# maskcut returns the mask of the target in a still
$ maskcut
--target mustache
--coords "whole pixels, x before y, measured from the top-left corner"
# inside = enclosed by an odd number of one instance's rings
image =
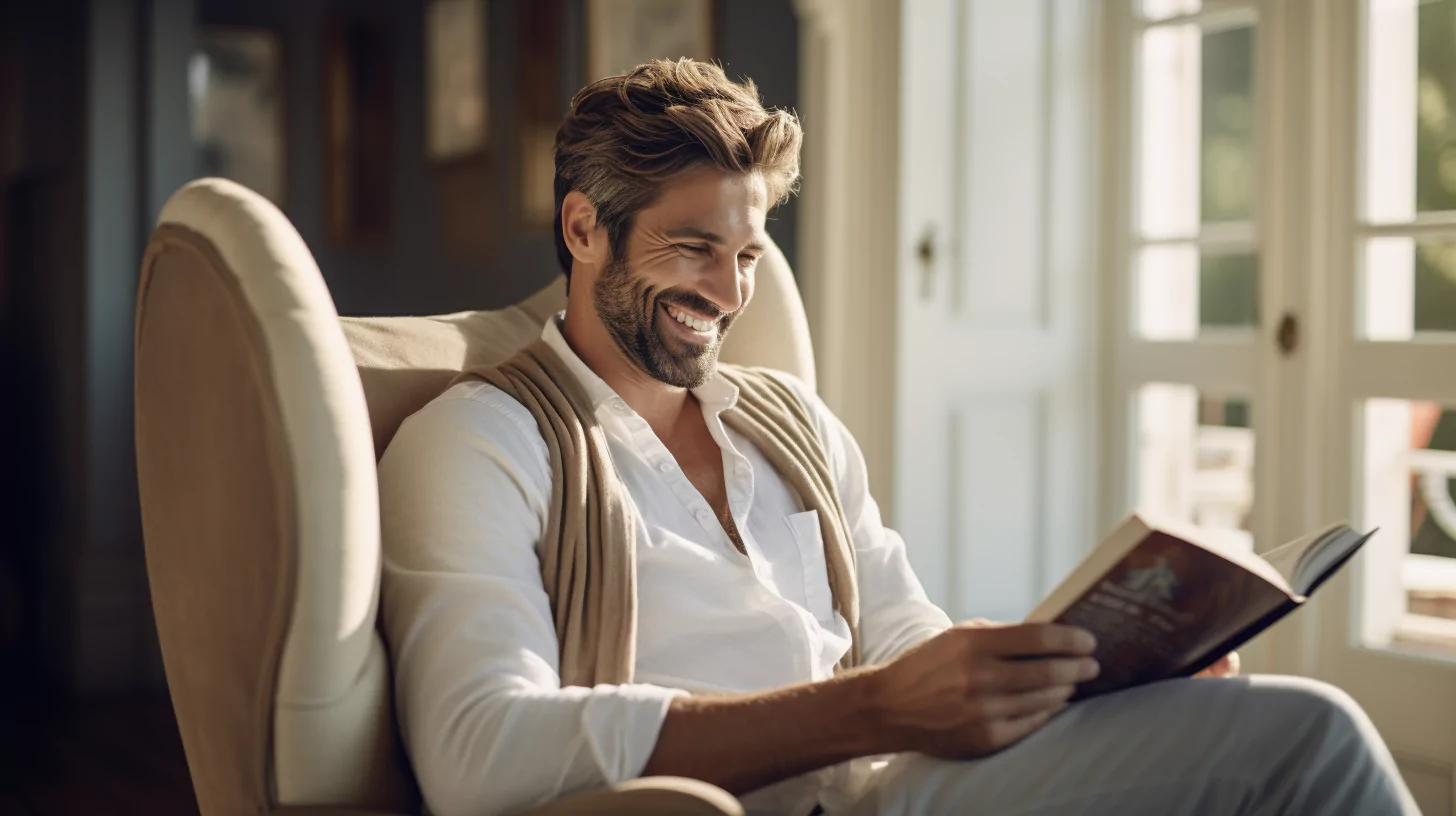
[[[669,289],[658,293],[657,300],[679,306],[707,316],[715,320],[721,317],[733,318],[737,312],[728,313],[706,298],[695,292],[678,289]]]

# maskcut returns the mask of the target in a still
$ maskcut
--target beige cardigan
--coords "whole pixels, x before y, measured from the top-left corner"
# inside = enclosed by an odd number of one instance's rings
[[[635,505],[615,472],[605,435],[582,386],[557,354],[540,339],[497,366],[467,370],[455,380],[484,380],[527,407],[535,418],[548,449],[553,479],[547,528],[538,549],[543,584],[549,600],[560,648],[560,674],[562,686],[629,683],[634,673],[637,606],[634,531]],[[805,405],[791,388],[770,371],[723,365],[719,371],[741,391],[736,407],[723,415],[724,421],[758,447],[798,494],[805,509],[818,512],[834,607],[850,625],[853,646],[840,662],[840,669],[859,665],[861,649],[854,553],[828,459]]]

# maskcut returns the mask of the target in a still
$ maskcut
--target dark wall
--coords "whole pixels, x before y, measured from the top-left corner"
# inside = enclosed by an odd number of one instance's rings
[[[390,0],[197,0],[199,24],[259,26],[280,32],[284,47],[287,144],[286,212],[314,253],[342,314],[424,314],[509,305],[539,288],[558,273],[550,231],[520,226],[511,216],[516,181],[509,150],[493,149],[479,176],[449,176],[476,171],[433,168],[425,159],[423,124],[423,4]],[[389,27],[395,72],[393,94],[395,110],[392,235],[379,247],[343,247],[328,238],[325,221],[323,154],[323,42],[329,25],[349,20],[374,21]],[[797,27],[791,0],[732,0],[718,3],[718,38],[728,74],[752,76],[768,104],[792,109],[798,104]],[[488,76],[490,145],[512,146],[518,118],[518,15],[530,0],[495,0],[488,4]],[[584,78],[584,4],[578,0],[567,0],[560,19],[561,55],[554,108],[563,112]],[[446,249],[441,239],[444,196],[475,196],[490,248],[482,254],[467,258]],[[792,202],[772,214],[769,231],[793,261],[796,254],[795,206]]]
[[[6,384],[0,404],[0,425],[7,429],[0,450],[0,497],[5,518],[0,529],[0,665],[27,667],[25,673],[0,672],[0,695],[7,700],[71,675],[71,645],[76,624],[72,564],[83,546],[84,519],[76,505],[84,491],[82,379],[75,374],[83,364],[83,244],[76,239],[84,231],[85,7],[81,2],[56,2],[24,8],[18,2],[0,5],[0,58],[5,64],[0,180],[0,237],[0,376]]]
[[[792,0],[718,0],[719,42],[724,69],[731,78],[746,76],[755,82],[766,105],[797,112],[799,101],[799,31]],[[785,254],[793,268],[797,269],[797,200],[793,198],[769,214],[767,230]]]
[[[0,372],[6,443],[0,451],[0,485],[5,501],[0,529],[0,664],[25,670],[0,672],[5,684],[24,686],[34,695],[53,692],[94,697],[158,687],[162,681],[160,658],[151,616],[137,506],[131,411],[131,330],[141,246],[164,195],[192,177],[185,78],[192,24],[191,0],[56,0],[44,3],[0,2],[0,224]]]

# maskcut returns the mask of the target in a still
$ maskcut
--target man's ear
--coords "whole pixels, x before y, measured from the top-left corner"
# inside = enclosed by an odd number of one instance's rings
[[[576,262],[599,267],[607,260],[609,253],[605,229],[598,223],[596,208],[582,192],[573,190],[566,195],[562,203],[562,230],[566,245]]]

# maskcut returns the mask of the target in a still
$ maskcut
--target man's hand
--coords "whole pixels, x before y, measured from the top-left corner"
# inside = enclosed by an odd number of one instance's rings
[[[1235,677],[1239,675],[1240,667],[1240,659],[1237,652],[1231,652],[1220,659],[1220,660],[1194,675],[1199,678],[1214,677]]]
[[[681,697],[672,700],[643,775],[687,776],[708,781],[736,794],[852,758],[914,750],[946,759],[984,756],[1014,743],[1041,726],[1072,695],[1075,684],[1097,675],[1093,635],[1079,628],[1045,624],[1004,625],[978,621],[960,624],[913,648],[889,664],[856,668],[830,679],[756,693]]]
[[[888,734],[893,751],[911,750],[942,758],[961,759],[987,755],[1017,742],[1044,724],[1073,694],[1075,684],[1095,677],[1100,669],[1090,656],[1096,646],[1093,636],[1083,629],[1055,624],[1002,625],[977,622],[956,626],[908,651],[893,662],[866,674],[881,725]]]

